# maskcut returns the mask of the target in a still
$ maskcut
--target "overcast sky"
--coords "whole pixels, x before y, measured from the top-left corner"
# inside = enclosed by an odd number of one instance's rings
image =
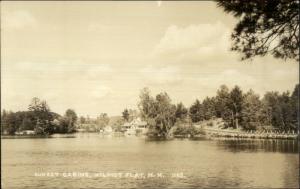
[[[89,115],[93,118],[103,112],[113,115],[120,115],[124,108],[137,108],[138,98],[140,91],[143,87],[149,87],[153,94],[163,91],[167,92],[175,103],[182,101],[186,106],[190,106],[197,98],[201,100],[207,96],[213,96],[221,84],[225,84],[231,87],[238,85],[245,91],[251,88],[261,95],[267,91],[276,90],[281,92],[288,90],[292,91],[299,78],[298,65],[295,61],[285,61],[271,57],[256,58],[251,62],[240,62],[240,55],[230,51],[230,34],[237,20],[232,16],[227,14],[213,2],[209,1],[171,2],[157,2],[153,1],[141,2],[97,2],[93,1],[87,2],[49,2],[6,2],[1,2],[1,93],[2,109],[17,111],[26,110],[32,98],[37,97],[47,101],[52,111],[62,114],[69,108],[73,109],[80,115]]]

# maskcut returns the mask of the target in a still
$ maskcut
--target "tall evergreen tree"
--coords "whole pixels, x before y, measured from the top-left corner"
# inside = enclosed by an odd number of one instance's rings
[[[221,85],[220,89],[217,92],[216,101],[215,99],[215,104],[216,116],[223,119],[226,125],[227,126],[231,126],[231,121],[232,115],[231,111],[229,107],[230,101],[230,95],[228,87],[225,85]]]
[[[124,120],[129,121],[129,117],[130,115],[128,109],[126,109],[122,112],[122,116]]]
[[[249,90],[244,97],[244,99],[242,105],[243,107],[241,112],[241,116],[242,120],[241,124],[244,129],[251,130],[255,130],[260,126],[262,126],[262,122],[265,118],[266,119],[265,115],[262,111],[262,103],[259,98],[259,95],[255,94],[253,90]]]
[[[189,115],[193,123],[194,121],[194,123],[197,122],[202,121],[204,118],[202,107],[202,106],[199,100],[197,99],[194,103],[189,109]]]
[[[187,107],[186,109],[182,102],[181,101],[178,105],[177,103],[175,115],[177,119],[182,120],[186,119],[186,118],[188,114],[188,112]]]
[[[296,128],[297,121],[295,121],[295,119],[293,115],[294,109],[293,111],[292,99],[289,94],[289,92],[285,92],[281,94],[277,92],[267,92],[264,96],[263,101],[264,107],[264,111],[267,112],[269,123],[269,124],[278,129],[287,131],[292,129],[295,130]]]
[[[215,100],[215,98],[213,97],[211,98],[207,97],[203,100],[202,104],[202,108],[204,119],[207,120],[211,119],[215,117],[216,117]]]
[[[230,95],[230,100],[228,104],[228,106],[231,111],[231,122],[232,126],[233,126],[237,129],[239,128],[239,124],[241,120],[242,103],[243,101],[243,94],[241,90],[238,86],[236,86],[231,90]]]

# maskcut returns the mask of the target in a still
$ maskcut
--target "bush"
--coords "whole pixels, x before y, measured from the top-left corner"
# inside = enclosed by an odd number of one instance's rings
[[[203,130],[192,125],[176,125],[174,129],[173,130],[173,135],[190,135],[192,136],[200,134],[205,134]]]

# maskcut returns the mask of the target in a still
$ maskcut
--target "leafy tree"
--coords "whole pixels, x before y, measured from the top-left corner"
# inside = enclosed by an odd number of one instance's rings
[[[193,123],[194,121],[194,123],[197,122],[201,121],[205,118],[204,117],[202,109],[202,106],[199,100],[197,99],[194,103],[189,109],[189,115]]]
[[[184,136],[188,135],[193,136],[199,134],[205,134],[205,133],[202,129],[198,128],[197,129],[194,125],[182,123],[181,121],[177,122],[176,121],[175,127],[172,128],[172,131],[174,135],[186,135]]]
[[[290,98],[289,92],[285,92],[281,94],[277,92],[269,92],[267,93],[266,93],[263,99],[264,108],[264,112],[267,112],[269,124],[278,129],[287,131],[290,130],[296,130],[298,122],[295,118],[295,112],[297,108],[298,107],[292,104],[294,103],[292,99],[293,95]]]
[[[281,118],[281,112],[279,104],[279,96],[278,92],[267,92],[264,96],[262,100],[263,104],[263,110],[267,116],[266,123],[268,125],[272,125],[275,127],[279,127],[279,126],[282,121],[280,118]]]
[[[139,108],[142,119],[147,121],[148,125],[149,125],[148,134],[148,135],[152,135],[155,136],[159,135],[159,132],[157,128],[156,119],[155,119],[158,113],[157,110],[157,104],[154,98],[151,96],[150,91],[148,88],[145,88],[141,90],[140,95],[140,100],[138,104],[138,108]]]
[[[5,130],[6,124],[6,120],[7,114],[8,114],[6,110],[3,110],[1,113],[1,134],[3,134]]]
[[[122,118],[123,116],[124,120],[129,121],[129,114],[130,116],[128,109],[125,109],[122,113]]]
[[[7,131],[7,118],[8,112],[4,109],[1,113],[1,134],[2,134],[6,133],[4,132]]]
[[[79,119],[79,123],[81,124],[85,124],[86,122],[86,118],[84,116],[80,116]]]
[[[29,111],[25,112],[21,112],[22,116],[21,114],[21,120],[20,120],[21,122],[19,130],[34,130],[35,122],[34,116],[33,112]]]
[[[241,124],[245,130],[255,130],[260,126],[262,125],[263,120],[267,119],[266,118],[266,116],[262,111],[262,103],[259,98],[259,95],[255,94],[253,90],[249,90],[244,97],[243,103],[242,104],[243,108],[241,112],[241,116],[242,120]]]
[[[142,119],[146,120],[149,125],[149,130],[148,134],[151,135],[158,136],[162,136],[166,137],[169,131],[176,121],[175,113],[176,111],[176,105],[172,104],[170,98],[167,93],[161,93],[157,95],[156,94],[156,98],[153,98],[150,94],[150,93],[149,89],[145,88],[141,91],[140,97],[139,108],[141,115]]]
[[[281,129],[283,130],[287,130],[296,129],[297,126],[293,124],[293,110],[290,95],[290,94],[288,91],[283,93],[279,96],[279,104],[281,111],[281,121],[282,119],[281,125]]]
[[[112,116],[114,117],[110,117],[109,121],[109,125],[111,126],[114,131],[121,132],[122,130],[122,126],[124,123],[124,119],[120,116]]]
[[[78,118],[76,113],[75,111],[71,109],[67,109],[64,115],[64,116],[57,118],[59,123],[55,124],[56,128],[56,132],[61,133],[71,133],[75,131],[75,126]]]
[[[96,121],[98,128],[98,129],[102,129],[108,125],[110,119],[109,118],[107,114],[105,113],[101,113],[100,116],[97,117]]]
[[[86,122],[86,118],[84,116],[80,116],[79,120],[80,122],[80,124],[85,124]]]
[[[171,105],[171,100],[167,93],[161,93],[156,96],[156,106],[157,114],[155,118],[156,124],[156,130],[158,130],[161,135],[166,136],[168,132],[175,123],[176,121],[175,113],[176,111],[176,106],[172,104]]]
[[[56,128],[55,132],[56,131],[58,133],[68,133],[72,130],[70,128],[69,130],[70,124],[70,123],[67,117],[64,116],[59,118],[59,122],[56,126],[55,124]]]
[[[51,122],[53,121],[53,115],[50,111],[50,109],[47,104],[46,101],[42,101],[39,99],[35,97],[36,98],[33,98],[31,103],[29,106],[29,111],[33,112],[34,117],[35,127],[34,127],[37,134],[41,134],[43,135],[52,134],[53,132],[53,126]]]
[[[143,88],[145,89],[142,89],[139,98],[140,96],[140,100],[138,106],[138,107],[140,111],[142,119],[148,120],[152,118],[155,118],[157,113],[156,110],[156,104],[155,99],[151,96],[150,91],[148,88]]]
[[[290,99],[291,109],[291,127],[293,130],[297,130],[299,123],[299,85],[298,83],[295,87],[293,92],[290,98],[292,99]]]
[[[1,127],[3,128],[3,132],[5,131],[10,135],[14,135],[15,133],[18,129],[16,121],[16,118],[15,113],[11,112],[12,111],[8,112],[4,111],[2,116],[1,119]]]
[[[131,121],[138,117],[139,116],[139,112],[135,109],[127,109],[128,113],[128,120],[126,121]],[[123,111],[122,114],[123,116]]]
[[[75,128],[75,124],[78,118],[77,115],[74,110],[70,109],[67,109],[64,116],[64,119],[67,123],[67,132],[70,133],[70,132],[74,132]]]
[[[217,0],[217,5],[223,8],[225,12],[232,13],[235,17],[239,18],[239,21],[235,27],[231,37],[232,37],[233,43],[232,50],[240,52],[243,54],[242,59],[248,59],[258,55],[263,56],[270,53],[276,58],[291,59],[299,60],[299,0],[293,0],[289,1],[285,0],[253,0],[246,3],[242,0]]]

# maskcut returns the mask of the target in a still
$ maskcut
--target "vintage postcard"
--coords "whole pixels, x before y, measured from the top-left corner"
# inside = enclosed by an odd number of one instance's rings
[[[258,0],[249,1],[235,0],[205,1],[1,1],[1,189],[28,189],[141,188],[299,188],[299,0],[290,1]]]

